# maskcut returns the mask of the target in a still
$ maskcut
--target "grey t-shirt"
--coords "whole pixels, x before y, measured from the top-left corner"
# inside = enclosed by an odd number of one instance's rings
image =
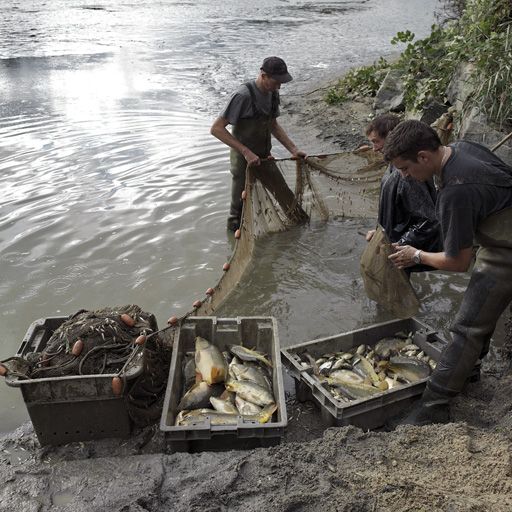
[[[254,108],[250,92],[247,86],[243,84],[233,93],[226,107],[220,115],[232,125],[236,125],[238,119],[247,119],[255,117],[257,113]],[[255,80],[251,80],[253,87],[257,107],[263,115],[269,116],[272,106],[272,93],[262,93],[255,84]],[[280,115],[278,106],[276,112],[276,118]]]
[[[485,219],[490,215],[512,207],[512,169],[493,153],[483,146],[467,141],[460,141],[449,144],[453,152],[447,161],[442,174],[441,188],[436,207],[436,214],[440,222],[443,233],[445,251],[448,258],[455,257],[462,250],[472,246],[477,224]]]

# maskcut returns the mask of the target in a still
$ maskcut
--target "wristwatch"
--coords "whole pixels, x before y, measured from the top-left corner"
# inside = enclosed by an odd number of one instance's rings
[[[413,256],[413,260],[415,264],[419,264],[421,263],[420,254],[422,251],[417,249]]]

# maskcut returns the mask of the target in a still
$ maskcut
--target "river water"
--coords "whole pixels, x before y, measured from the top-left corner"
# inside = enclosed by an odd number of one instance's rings
[[[162,327],[170,316],[181,316],[221,277],[223,264],[231,255],[234,240],[224,231],[230,188],[227,148],[209,135],[209,128],[231,92],[239,83],[255,76],[264,57],[275,54],[284,57],[296,79],[282,89],[282,96],[298,94],[351,68],[397,51],[389,42],[397,31],[409,29],[419,37],[427,36],[438,2],[433,0],[300,0],[148,1],[0,0],[0,171],[0,360],[15,354],[30,324],[36,319],[133,303],[154,314]],[[282,346],[367,325],[390,317],[365,297],[359,272],[359,259],[365,243],[356,231],[365,224],[354,219],[297,228],[284,235],[268,237],[260,246],[250,272],[220,313],[225,317],[240,315],[272,315],[277,317]],[[426,320],[444,329],[468,277],[434,273],[416,278]],[[20,392],[0,382],[0,398],[5,409],[0,418],[0,432],[8,432],[29,419]],[[306,152],[319,153],[318,140],[311,140]],[[287,156],[276,147],[276,156]]]

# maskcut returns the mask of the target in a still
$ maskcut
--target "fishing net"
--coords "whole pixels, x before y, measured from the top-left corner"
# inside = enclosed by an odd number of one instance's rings
[[[380,181],[386,166],[380,155],[368,149],[362,149],[358,151],[328,155],[309,156],[305,159],[268,159],[263,161],[259,167],[247,168],[242,220],[240,228],[235,234],[236,242],[234,251],[230,260],[224,264],[224,274],[215,287],[208,290],[206,298],[194,304],[194,309],[190,314],[201,316],[213,314],[237,285],[250,262],[257,239],[267,234],[280,231],[301,223],[324,221],[330,217],[377,218]]]
[[[143,311],[137,305],[127,305],[120,307],[107,307],[97,311],[81,310],[67,318],[52,334],[42,352],[28,352],[22,357],[14,357],[2,362],[10,375],[26,379],[41,379],[74,376],[109,375],[120,379],[121,393],[126,402],[128,411],[134,423],[140,426],[147,426],[159,420],[161,414],[170,364],[172,345],[172,340],[164,336],[163,331],[159,331],[154,315]]]
[[[363,252],[360,264],[361,273],[368,298],[378,302],[398,318],[405,319],[410,318],[418,312],[420,304],[405,272],[395,267],[388,258],[394,251],[388,238],[381,226],[379,225],[374,235]]]

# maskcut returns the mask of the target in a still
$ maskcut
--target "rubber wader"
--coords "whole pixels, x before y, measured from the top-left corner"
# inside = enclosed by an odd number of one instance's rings
[[[271,127],[277,106],[277,95],[273,94],[272,103],[272,107],[268,115],[264,115],[257,107],[252,83],[249,82],[245,84],[250,91],[254,109],[256,114],[253,118],[239,119],[236,124],[232,128],[232,134],[234,138],[246,146],[261,159],[267,158],[271,152]],[[232,190],[230,211],[227,226],[229,230],[234,231],[239,228],[242,211],[242,201],[241,196],[244,190],[245,186],[247,163],[244,156],[238,151],[231,149],[230,154],[230,169],[232,176]]]
[[[427,387],[419,403],[402,423],[406,424],[418,424],[430,422],[439,422],[439,418],[446,416],[450,400],[459,394],[478,360],[483,358],[489,351],[490,341],[498,320],[512,300],[512,207],[490,216],[476,226],[475,242],[480,244],[471,278],[460,307],[450,328],[452,338],[443,351],[434,371],[430,377]]]

